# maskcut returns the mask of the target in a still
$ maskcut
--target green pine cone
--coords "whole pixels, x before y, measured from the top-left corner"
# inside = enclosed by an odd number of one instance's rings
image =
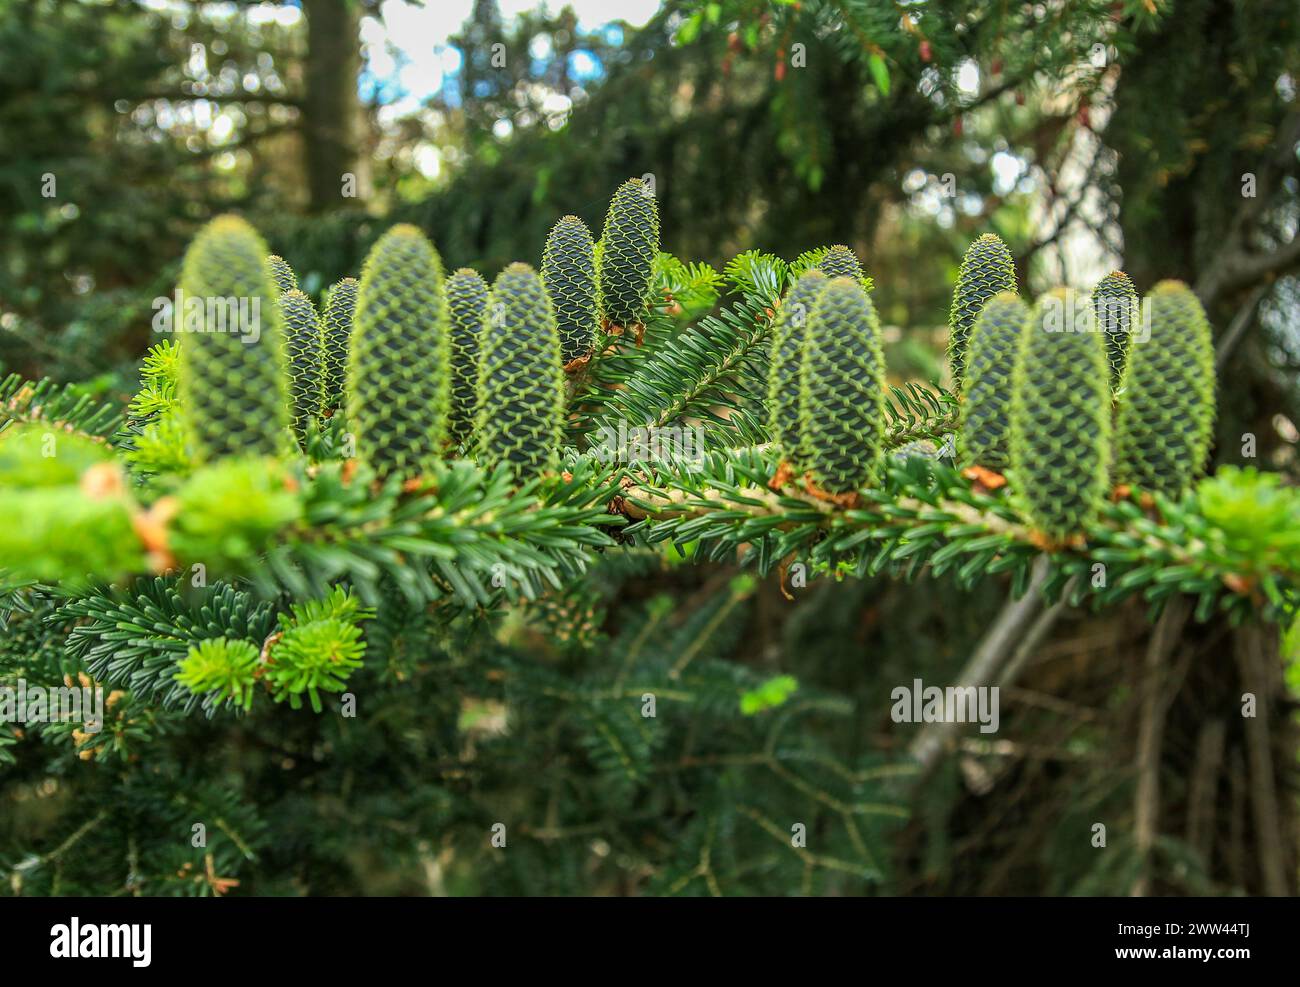
[[[1094,289],[1092,297],[1097,329],[1104,334],[1112,389],[1118,387],[1131,334],[1136,326],[1139,301],[1138,296],[1131,281],[1123,271],[1114,271],[1102,278]]]
[[[818,266],[819,270],[828,278],[849,277],[861,282],[864,278],[865,274],[856,255],[850,247],[843,245],[834,245],[829,248]]]
[[[1003,291],[1016,292],[1016,283],[1013,257],[1004,242],[994,234],[983,234],[970,245],[963,259],[952,299],[949,318],[948,356],[954,389],[960,391],[965,377],[966,354],[970,333],[977,317],[988,299]]]
[[[940,459],[943,453],[943,449],[930,439],[917,439],[905,443],[890,450],[890,458],[899,463],[905,464],[913,459],[919,459],[930,462]]]
[[[339,405],[344,391],[359,283],[355,278],[343,278],[329,290],[321,320],[323,339],[323,364],[322,381],[325,406],[332,409]]]
[[[280,293],[298,289],[299,285],[295,274],[289,264],[280,255],[268,255],[266,259],[268,269],[275,284]]]
[[[179,390],[186,429],[198,461],[238,455],[273,455],[283,449],[289,414],[287,379],[284,362],[282,324],[277,291],[265,265],[266,247],[259,234],[244,219],[226,214],[211,221],[199,232],[185,254],[180,286],[186,302],[174,315],[176,329],[181,332]]]
[[[1096,514],[1108,492],[1108,471],[1111,447],[1111,397],[1107,377],[1105,347],[1099,333],[1074,331],[1073,307],[1077,298],[1063,288],[1043,296],[1023,326],[1019,353],[1013,374],[1010,420],[1010,471],[1019,508],[1033,527],[1055,541],[1062,541],[1081,530]]]
[[[561,346],[562,359],[565,365],[589,352],[593,346],[598,323],[598,289],[594,256],[595,245],[589,230],[579,218],[570,215],[560,219],[549,232],[544,249],[541,276],[553,303]]]
[[[657,204],[651,187],[640,179],[630,179],[618,188],[611,200],[603,229],[600,271],[600,301],[604,318],[611,324],[624,327],[642,324],[647,316],[652,288],[652,268],[659,249],[659,224]]]
[[[872,481],[882,450],[886,417],[885,367],[876,310],[860,283],[850,278],[836,278],[825,285],[813,309],[808,329],[801,374],[800,425],[804,461],[796,465],[811,473],[815,484],[825,491],[836,495],[855,491]]]
[[[963,466],[979,465],[1001,472],[1009,465],[1009,419],[1013,372],[1022,337],[1024,325],[1030,314],[1024,302],[1013,292],[1001,292],[988,301],[976,321],[970,338],[966,375],[959,430],[960,460]]]
[[[489,290],[483,278],[473,269],[463,268],[456,271],[447,281],[446,288],[449,318],[451,357],[451,393],[449,427],[449,437],[453,444],[465,443],[471,433],[475,413],[480,331],[483,325]]]
[[[1119,391],[1116,431],[1116,481],[1176,498],[1186,492],[1205,464],[1211,443],[1216,409],[1214,354],[1211,329],[1197,297],[1184,283],[1164,280],[1148,295],[1150,339],[1135,334],[1130,344]]]
[[[357,453],[381,474],[417,474],[428,468],[438,455],[447,431],[450,351],[441,259],[436,250],[417,227],[401,223],[387,231],[370,250],[364,265],[357,296],[347,384],[347,419],[355,435]]]
[[[802,438],[799,404],[801,395],[800,376],[808,336],[807,329],[815,302],[827,283],[827,277],[819,270],[814,269],[805,272],[787,292],[771,330],[771,358],[768,377],[768,400],[767,405],[769,434],[791,462],[799,457]]]
[[[320,322],[311,299],[296,288],[281,295],[279,302],[284,323],[293,429],[301,444],[305,437],[309,424],[320,416],[323,403],[322,364],[322,334]]]
[[[564,378],[553,306],[540,277],[529,265],[517,263],[506,268],[494,282],[482,331],[477,392],[477,414],[474,431],[477,453],[488,469],[509,462],[518,480],[529,480],[554,466],[562,437],[564,409]]]

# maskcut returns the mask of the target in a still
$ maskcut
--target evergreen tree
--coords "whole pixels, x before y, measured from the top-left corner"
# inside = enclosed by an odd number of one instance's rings
[[[109,690],[102,729],[57,718],[0,743],[0,755],[34,777],[56,774],[99,814],[26,815],[23,779],[1,789],[0,843],[8,891],[197,894],[381,891],[527,893],[840,893],[913,889],[906,862],[889,852],[946,793],[899,784],[930,762],[882,749],[863,761],[876,727],[856,712],[872,690],[907,672],[914,653],[880,637],[881,678],[863,681],[845,649],[844,613],[813,607],[797,634],[836,665],[780,675],[746,660],[742,626],[778,573],[848,578],[859,612],[877,573],[907,579],[921,567],[979,601],[1005,572],[1014,588],[1103,610],[1136,598],[1193,603],[1200,619],[1242,621],[1254,634],[1293,607],[1300,587],[1300,498],[1266,474],[1228,469],[1166,483],[1172,447],[1135,440],[1124,446],[1132,489],[1106,496],[1111,400],[1101,335],[1047,331],[1065,292],[1045,295],[1027,321],[1015,296],[995,295],[976,320],[961,424],[963,448],[998,448],[1010,428],[1008,475],[963,472],[922,451],[954,427],[956,402],[945,391],[887,386],[878,315],[862,281],[750,250],[723,272],[660,258],[647,297],[702,298],[724,281],[729,300],[678,332],[667,300],[647,309],[644,344],[593,350],[587,382],[567,389],[553,303],[540,275],[523,263],[502,271],[482,308],[474,431],[458,451],[436,442],[446,415],[447,317],[437,252],[417,231],[397,225],[381,238],[363,272],[348,349],[348,410],[321,423],[328,438],[359,427],[356,459],[343,441],[274,442],[302,401],[296,344],[257,399],[280,404],[230,433],[201,428],[203,457],[186,458],[186,436],[158,428],[170,415],[226,417],[264,365],[233,361],[228,343],[155,347],[127,415],[64,388],[12,379],[0,387],[0,507],[13,522],[0,531],[0,682],[70,683]],[[1208,427],[1214,392],[1178,384],[1204,363],[1205,326],[1185,287],[1163,284],[1153,292],[1153,338],[1175,338],[1201,365],[1132,349],[1121,395],[1179,397],[1179,415]],[[185,284],[195,291],[274,291],[258,234],[232,218],[201,232],[187,254]],[[692,459],[671,448],[610,457],[595,437],[617,419],[671,424],[711,413],[711,442]],[[776,344],[780,382],[797,366],[799,439],[774,439],[745,403],[769,391],[764,358]],[[667,556],[707,573],[717,559],[737,568],[684,601],[658,591],[629,607],[629,585],[672,587]],[[508,806],[513,838],[499,866],[482,867],[483,826]],[[782,819],[805,819],[825,843],[814,855],[790,846]],[[472,311],[477,275],[459,270],[448,283],[461,321]],[[230,743],[277,752],[232,776],[224,753]],[[1054,877],[1087,888],[1107,879],[1067,856]],[[304,295],[283,294],[292,341],[314,313]],[[436,837],[448,855],[443,877],[415,864]],[[576,446],[565,431],[590,404],[603,409]],[[361,848],[394,863],[363,875],[347,863]],[[592,859],[589,840],[552,840],[550,833],[599,833],[611,850]],[[176,837],[196,821],[214,820],[205,848]],[[954,634],[938,599],[915,618]],[[1003,384],[1008,341],[1020,334],[1011,382]],[[810,298],[805,332],[791,317]],[[1010,412],[974,413],[1008,397]],[[348,770],[319,772],[322,756]]]
[[[283,153],[295,130],[332,140],[298,86],[306,25],[256,38],[241,7],[230,27],[133,5],[13,3],[0,3],[0,74],[12,83],[0,130],[19,158],[0,188],[16,216],[0,233],[0,362],[77,385],[8,377],[0,394],[0,684],[105,685],[106,729],[55,722],[0,729],[0,894],[602,893],[621,894],[1282,894],[1294,891],[1294,735],[1280,633],[1294,611],[1300,524],[1287,422],[1300,420],[1292,350],[1295,19],[1279,0],[993,6],[964,0],[898,14],[855,2],[669,4],[643,31],[585,32],[569,12],[503,21],[486,2],[473,15],[490,33],[455,41],[469,66],[420,115],[383,130],[379,208],[295,216],[324,175],[327,205],[339,191],[333,155],[309,172]],[[281,366],[271,453],[252,440],[215,454],[191,440],[191,419],[220,420],[253,373],[208,375],[206,413],[189,398],[201,367],[170,340],[151,349],[128,407],[126,378],[97,376],[143,349],[151,299],[173,291],[186,238],[233,200],[288,260],[318,308],[338,393],[361,330],[342,286],[389,227],[374,216],[419,227],[448,261],[491,273],[539,256],[547,296],[546,233],[566,213],[595,228],[611,188],[651,171],[663,238],[628,255],[636,318],[601,326],[576,367],[535,332],[482,340],[535,374],[498,374],[492,395],[505,412],[476,429],[477,320],[487,283],[446,279],[446,412],[391,368],[428,360],[430,335],[417,332],[295,448],[293,376]],[[1138,355],[1144,326],[1130,336],[1129,388],[1084,340],[1042,334],[1041,374],[1003,380],[1015,313],[990,294],[970,310],[948,393],[928,341],[949,308],[963,250],[985,231],[1002,238],[1026,298],[1059,284],[1086,287],[1080,255],[1123,267],[1151,289],[1152,327],[1181,326],[1176,344]],[[916,680],[1004,688],[999,741],[894,722],[884,696]],[[852,244],[869,260],[868,319],[846,287],[825,320],[845,331],[812,339],[786,320],[797,284],[842,252],[814,244]],[[391,342],[428,307],[431,280],[369,279],[398,303],[364,306],[365,328]],[[518,326],[547,325],[536,277],[517,271]],[[843,423],[806,416],[798,378],[815,340],[817,406]],[[436,184],[416,172],[408,147],[423,137],[445,151]],[[203,101],[236,122],[228,149],[195,125]],[[206,83],[182,69],[196,40],[208,47]],[[506,821],[509,848],[485,851],[485,821]],[[1259,700],[1258,717],[1216,716],[1246,692]],[[235,70],[233,96],[215,74],[215,41]],[[35,191],[52,158],[61,193],[53,203]],[[1019,463],[1010,440],[1016,388],[1023,407]],[[1102,818],[1110,845],[1100,853],[1085,835]],[[808,847],[792,847],[788,819],[807,825]],[[358,94],[347,72],[329,76],[333,91]],[[402,434],[380,457],[366,437]],[[178,837],[207,822],[207,848]],[[1109,428],[1112,469],[1094,468]]]

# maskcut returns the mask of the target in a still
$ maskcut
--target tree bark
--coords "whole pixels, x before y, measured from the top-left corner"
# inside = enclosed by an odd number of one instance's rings
[[[1158,833],[1160,794],[1160,768],[1165,716],[1172,697],[1165,694],[1169,658],[1178,644],[1190,610],[1187,599],[1175,595],[1167,603],[1153,631],[1146,650],[1137,754],[1138,775],[1135,808],[1135,840],[1141,859],[1141,873],[1132,890],[1133,897],[1148,896],[1152,886],[1153,852]]]
[[[1212,719],[1203,725],[1198,736],[1196,754],[1188,799],[1188,813],[1186,829],[1186,842],[1202,858],[1207,874],[1213,866],[1214,831],[1218,808],[1217,796],[1224,755],[1226,724],[1222,719]]]
[[[363,183],[357,169],[357,153],[360,106],[357,88],[359,69],[359,25],[357,7],[346,0],[303,0],[308,23],[308,50],[306,62],[306,95],[303,106],[305,168],[308,180],[309,208],[313,213],[340,207],[346,195],[345,176],[353,176],[351,184],[354,196],[363,197]]]
[[[1262,886],[1268,896],[1287,896],[1289,892],[1287,856],[1282,835],[1282,826],[1277,797],[1278,787],[1272,753],[1272,714],[1279,691],[1280,666],[1276,649],[1277,627],[1244,626],[1237,631],[1234,650],[1244,690],[1255,696],[1255,715],[1244,719],[1249,767],[1249,794],[1255,826],[1256,846]]]

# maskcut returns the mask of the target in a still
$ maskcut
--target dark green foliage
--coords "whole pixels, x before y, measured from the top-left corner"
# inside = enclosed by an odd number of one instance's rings
[[[768,430],[771,437],[792,459],[798,457],[801,444],[800,377],[805,350],[808,344],[808,328],[816,301],[828,282],[821,270],[812,270],[805,273],[787,293],[772,327],[771,358],[768,382]]]
[[[268,255],[266,260],[268,269],[279,293],[285,293],[292,290],[297,290],[299,286],[296,275],[288,263],[281,257],[277,255]]]
[[[653,264],[659,250],[659,223],[657,203],[652,188],[641,179],[630,179],[618,188],[611,199],[602,235],[600,269],[600,301],[603,316],[609,323],[622,327],[640,325],[645,321],[651,296]]]
[[[1010,409],[1014,366],[1023,336],[1024,325],[1030,314],[1026,305],[1012,292],[1003,292],[990,299],[977,319],[970,339],[959,437],[961,462],[965,465],[981,465],[1001,472],[1009,465]]]
[[[359,281],[353,278],[344,278],[331,287],[326,298],[321,324],[323,337],[322,368],[323,397],[326,408],[332,409],[338,406],[344,392]]]
[[[164,707],[195,708],[202,698],[175,682],[176,664],[192,646],[204,640],[220,637],[247,641],[259,647],[276,626],[273,606],[223,583],[208,589],[190,590],[187,577],[181,580],[156,578],[138,583],[130,592],[97,591],[65,605],[56,616],[73,623],[66,643],[70,654],[85,662],[86,669],[98,681],[130,690],[142,698],[160,701]]]
[[[456,271],[447,281],[446,289],[449,318],[451,387],[449,425],[449,439],[453,445],[460,445],[469,438],[475,416],[479,349],[479,339],[483,326],[489,291],[487,284],[477,272],[468,267]]]
[[[270,830],[258,813],[260,808],[237,787],[230,787],[220,772],[205,765],[205,779],[197,780],[193,759],[162,755],[152,748],[153,769],[148,773],[101,772],[105,777],[84,780],[84,790],[96,810],[61,820],[79,835],[70,852],[59,851],[50,861],[32,857],[34,864],[14,880],[11,892],[34,896],[60,896],[70,888],[100,888],[102,894],[137,893],[150,896],[210,896],[241,892],[271,846]],[[203,750],[212,734],[175,713],[168,724],[179,735],[173,740]],[[193,846],[190,840],[177,840],[170,834],[189,831],[197,819],[220,819],[222,824],[209,827],[205,845]],[[145,738],[137,720],[111,742],[144,747]],[[76,745],[69,724],[63,743],[70,751]],[[143,710],[132,706],[130,711],[143,716]]]
[[[0,578],[0,683],[10,681],[19,673],[38,681],[58,680],[76,664],[68,651],[67,640],[72,623],[55,617],[56,611],[67,601],[61,595],[36,588],[13,590]],[[0,765],[9,760],[0,740]],[[0,730],[0,737],[7,737],[8,731]]]
[[[818,267],[827,278],[850,277],[859,282],[863,281],[865,275],[861,265],[854,251],[850,247],[840,244],[830,246]]]
[[[265,265],[265,246],[257,232],[241,218],[224,215],[210,222],[196,237],[186,254],[181,280],[186,310],[173,313],[181,345],[180,395],[186,427],[199,460],[242,454],[272,455],[283,447],[289,409],[278,293]],[[202,316],[191,320],[190,304],[205,306]]]
[[[1148,295],[1150,339],[1136,333],[1130,345],[1118,397],[1119,405],[1116,426],[1116,481],[1173,497],[1181,497],[1204,466],[1209,450],[1216,409],[1213,341],[1208,321],[1197,297],[1184,283],[1164,280]]]
[[[1111,405],[1104,344],[1099,333],[1073,331],[1072,306],[1079,300],[1063,288],[1043,296],[1023,325],[1021,347],[1013,375],[1011,413],[1010,458],[1013,486],[1019,507],[1035,529],[1058,541],[1077,533],[1096,516],[1108,492],[1108,470],[1111,452]]]
[[[494,282],[483,325],[477,386],[477,416],[474,432],[477,452],[489,469],[508,462],[516,478],[525,481],[555,467],[562,435],[564,408],[564,381],[553,307],[539,275],[526,264],[512,264]]]
[[[578,217],[570,215],[560,219],[549,233],[544,249],[541,276],[553,303],[561,346],[561,358],[566,365],[591,351],[598,326],[598,286],[595,265],[595,245],[589,229]]]
[[[772,315],[779,308],[785,265],[780,259],[751,250],[729,262],[724,276],[739,297],[682,331],[671,314],[659,308],[649,314],[643,346],[625,342],[612,354],[603,351],[593,362],[595,372],[587,379],[600,381],[600,388],[590,387],[576,401],[584,406],[597,405],[600,415],[579,415],[580,436],[589,442],[595,432],[618,428],[620,419],[630,426],[672,427],[693,418],[708,432],[708,444],[734,445],[765,441],[763,401],[768,389],[769,358],[767,345]],[[715,282],[710,268],[704,275],[708,283]]]
[[[1013,258],[1005,243],[994,234],[983,234],[970,245],[962,261],[957,283],[954,288],[949,316],[948,358],[954,390],[961,391],[963,384],[969,336],[979,313],[988,299],[1003,291],[1016,292],[1016,284]]]
[[[1100,280],[1092,293],[1094,313],[1098,330],[1104,334],[1112,389],[1118,387],[1123,370],[1127,350],[1139,315],[1138,308],[1139,302],[1137,293],[1129,277],[1123,271],[1113,271]]]
[[[849,278],[837,278],[826,284],[812,311],[801,372],[800,419],[803,442],[799,467],[808,471],[823,490],[836,494],[855,491],[871,482],[882,449],[887,403],[884,362],[875,307],[859,282]]]
[[[314,305],[306,295],[294,288],[280,295],[280,305],[284,321],[292,414],[292,428],[301,443],[308,428],[321,415],[323,400],[322,362],[322,336],[321,327]]]
[[[198,819],[223,821],[207,828],[216,875],[241,879],[229,894],[429,893],[442,887],[417,867],[401,866],[433,832],[449,848],[444,890],[465,894],[577,894],[598,891],[645,894],[757,894],[768,888],[810,893],[866,893],[889,879],[886,844],[906,815],[900,784],[912,773],[906,764],[860,752],[871,725],[858,711],[850,682],[819,683],[816,669],[780,691],[771,671],[750,665],[746,630],[760,587],[743,574],[676,606],[667,594],[623,603],[640,584],[661,574],[662,562],[649,552],[616,552],[589,577],[569,582],[591,625],[588,638],[557,640],[540,612],[550,600],[515,611],[529,626],[546,632],[507,637],[499,643],[430,617],[428,609],[394,607],[366,625],[367,658],[348,686],[384,715],[341,718],[333,696],[323,695],[326,716],[290,715],[287,709],[267,711],[259,684],[250,715],[185,716],[169,710],[149,715],[167,735],[120,770],[81,770],[77,782],[109,810],[76,844],[95,853],[24,867],[7,893],[49,894],[52,881],[109,890],[123,885],[130,845],[142,850],[135,879],[145,893],[209,893],[203,852],[165,833],[189,833],[173,800]],[[598,831],[611,852],[593,854],[589,839],[558,839],[531,824],[511,828],[510,853],[501,866],[484,867],[481,822],[503,798],[515,806],[509,819],[542,820],[556,831]],[[58,801],[38,821],[8,813],[0,828],[16,827],[42,851],[87,822],[86,812]],[[785,818],[802,820],[830,844],[813,858],[791,851]],[[24,768],[62,763],[77,766],[70,744],[23,751]],[[223,771],[232,743],[249,752],[240,772]],[[474,750],[474,784],[463,784],[464,762],[447,751]],[[685,865],[710,848],[715,865],[706,875]],[[641,716],[644,690],[660,695],[656,719]],[[270,853],[252,810],[275,823]],[[346,865],[360,854],[390,862],[360,871]],[[216,793],[196,780],[219,776],[234,787]],[[573,614],[556,613],[556,632],[573,631]],[[357,763],[355,772],[324,770],[330,763]],[[729,758],[738,763],[722,772],[712,763]]]
[[[265,597],[287,592],[301,598],[324,594],[344,578],[368,606],[394,590],[415,604],[456,596],[471,607],[536,595],[549,580],[581,572],[592,548],[611,545],[603,527],[622,523],[607,508],[619,488],[615,470],[586,458],[565,457],[565,482],[525,496],[505,470],[489,474],[471,462],[433,463],[430,486],[418,495],[397,475],[379,484],[368,467],[351,462],[280,463],[264,459],[231,459],[197,469],[178,485],[166,517],[146,519],[146,508],[127,492],[105,497],[122,478],[99,462],[89,491],[84,473],[75,485],[55,476],[58,485],[12,489],[30,473],[43,484],[41,451],[43,436],[38,435],[23,463],[0,457],[2,506],[17,522],[0,529],[0,568],[5,579],[57,582],[78,590],[88,581],[111,582],[148,572],[159,563],[210,577],[248,579]],[[133,519],[147,521],[147,528],[168,550],[163,558],[148,557]],[[506,587],[491,585],[497,568],[511,575]],[[7,432],[0,448],[8,452],[15,441]],[[432,572],[411,559],[432,559]]]
[[[347,385],[347,418],[355,434],[358,454],[382,475],[394,472],[410,475],[424,471],[439,453],[446,434],[450,385],[450,351],[441,259],[432,245],[416,227],[400,224],[390,229],[372,248],[365,263],[357,297]]]

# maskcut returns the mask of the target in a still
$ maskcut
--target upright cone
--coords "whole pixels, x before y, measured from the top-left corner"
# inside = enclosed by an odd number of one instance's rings
[[[1108,470],[1111,452],[1111,403],[1104,343],[1098,333],[1073,331],[1072,306],[1077,302],[1069,291],[1061,288],[1042,297],[1024,325],[1012,386],[1010,452],[1013,489],[1018,505],[1030,524],[1053,541],[1065,541],[1093,520],[1108,492]]]
[[[488,285],[477,272],[469,268],[461,268],[447,280],[447,294],[451,341],[451,398],[449,428],[449,438],[453,445],[461,445],[470,438],[476,407],[476,394],[480,341],[489,293]]]
[[[864,280],[865,274],[857,256],[851,248],[845,245],[838,244],[830,247],[818,266],[819,270],[828,278],[849,277],[860,282]]]
[[[287,362],[290,379],[290,392],[293,430],[300,443],[304,442],[309,426],[320,416],[323,405],[322,354],[322,336],[320,323],[312,301],[300,291],[293,289],[280,296],[280,305],[285,325]]]
[[[984,234],[975,240],[968,249],[962,262],[950,309],[948,352],[951,376],[955,390],[962,390],[965,375],[966,355],[970,332],[985,303],[996,294],[1006,291],[1015,292],[1016,286],[1013,257],[1004,242],[994,234]]]
[[[1114,271],[1102,278],[1093,291],[1094,316],[1099,330],[1105,339],[1112,388],[1118,387],[1123,370],[1127,349],[1138,320],[1138,296],[1130,279],[1121,271]]]
[[[478,409],[474,432],[475,448],[484,465],[492,469],[506,462],[518,480],[527,481],[555,467],[562,437],[564,408],[564,378],[553,306],[539,276],[529,265],[516,263],[504,269],[493,285],[482,332],[477,392]]]
[[[593,345],[598,324],[598,288],[594,255],[595,245],[590,232],[584,223],[575,216],[565,216],[556,223],[547,238],[543,255],[542,278],[554,306],[563,360],[566,365],[590,352]]]
[[[988,301],[976,321],[970,341],[959,432],[959,458],[964,466],[980,465],[1000,472],[1005,470],[1010,461],[1010,409],[1014,369],[1029,311],[1023,301],[1012,292],[1002,292]]]
[[[657,204],[652,187],[640,179],[630,179],[618,188],[611,200],[603,229],[600,271],[600,300],[604,317],[609,323],[625,328],[645,323],[651,294],[653,265],[659,251],[659,225]]]
[[[1216,408],[1214,354],[1211,329],[1197,297],[1182,281],[1163,281],[1149,294],[1149,339],[1141,332],[1132,335],[1119,393],[1116,435],[1116,481],[1176,498],[1186,492],[1205,465],[1213,435]]]
[[[820,270],[813,269],[805,272],[787,292],[772,328],[767,407],[769,436],[782,450],[787,461],[794,462],[800,459],[803,442],[800,381],[804,354],[808,344],[808,329],[816,302],[829,280]]]
[[[266,265],[266,246],[259,235],[245,220],[228,215],[216,218],[201,230],[185,254],[180,286],[186,301],[173,315],[180,342],[180,393],[183,419],[196,456],[201,461],[236,455],[273,455],[283,450],[289,416],[289,403],[278,292]]]
[[[417,228],[403,223],[390,229],[376,242],[365,261],[357,299],[347,385],[348,422],[355,434],[357,453],[381,474],[414,475],[426,470],[439,455],[446,434],[450,385],[448,332],[441,261],[435,249]]]
[[[279,292],[283,293],[298,289],[298,283],[296,275],[288,263],[278,255],[268,255],[266,261],[268,270]]]
[[[323,339],[323,394],[326,407],[333,409],[341,403],[345,385],[359,282],[353,278],[344,278],[335,284],[328,293],[324,311],[321,318]]]
[[[872,482],[882,451],[886,411],[885,365],[880,342],[880,330],[874,307],[859,281],[847,277],[832,279],[820,293],[812,312],[801,375],[801,427],[804,462],[798,465],[811,474],[818,487],[831,494],[848,494]]]

